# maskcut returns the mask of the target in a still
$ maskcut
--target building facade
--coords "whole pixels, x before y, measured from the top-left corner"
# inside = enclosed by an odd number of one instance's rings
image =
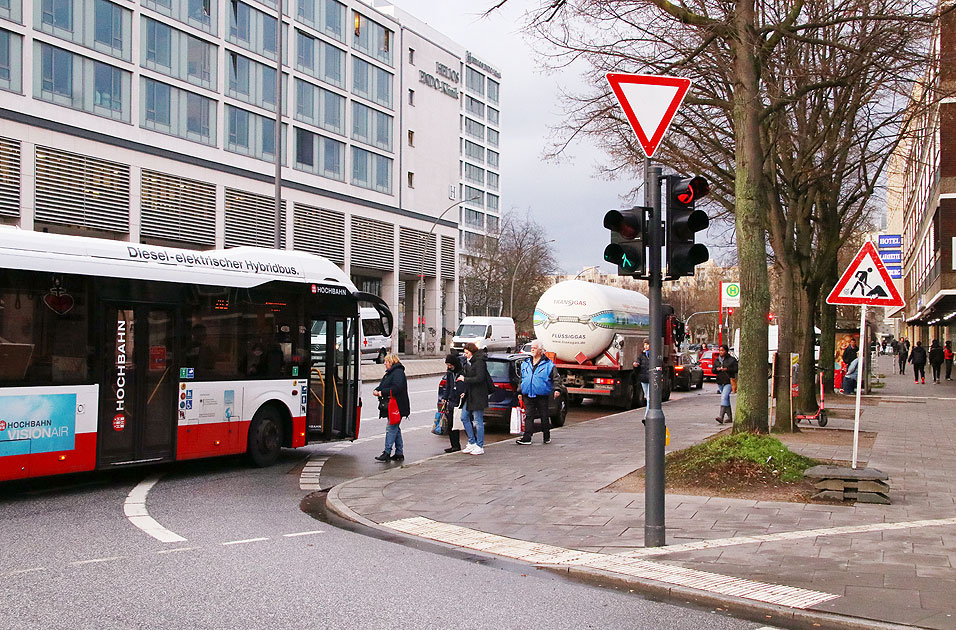
[[[887,226],[891,230],[898,228],[902,236],[902,284],[905,306],[897,315],[902,321],[900,334],[928,345],[933,339],[952,340],[956,331],[956,66],[956,16],[949,11],[942,16],[934,42],[937,65],[928,75],[927,87],[919,86],[912,96],[918,113],[907,128],[890,165]]]
[[[200,249],[251,245],[304,250],[325,256],[347,272],[359,288],[383,296],[398,316],[396,337],[407,351],[439,352],[441,328],[454,328],[458,301],[459,217],[452,211],[461,201],[462,78],[467,62],[464,48],[384,3],[367,4],[353,0],[285,0],[279,33],[276,0],[142,0],[138,3],[103,0],[0,0],[0,221],[27,229]],[[276,223],[276,152],[281,160],[281,219]]]

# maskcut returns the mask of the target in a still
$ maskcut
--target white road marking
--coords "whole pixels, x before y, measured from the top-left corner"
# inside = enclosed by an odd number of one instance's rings
[[[124,512],[129,521],[136,527],[161,542],[186,542],[185,538],[165,528],[149,516],[146,506],[147,497],[150,490],[161,478],[162,474],[154,474],[141,482],[131,490],[124,504]]]
[[[956,525],[956,518],[947,518],[891,523],[878,523],[797,531],[719,539],[704,540],[697,542],[661,547],[629,550],[615,555],[631,558],[636,558],[665,555],[683,552],[758,543],[773,542],[847,534],[878,532],[895,530]]]
[[[182,552],[197,550],[201,549],[201,547],[180,547],[178,548],[158,551],[157,554],[168,554]]]
[[[4,575],[9,577],[24,574],[44,571],[47,570],[43,567],[38,567],[34,568],[17,570],[5,573]]]
[[[312,531],[300,532],[295,533],[283,534],[284,537],[295,537],[311,535],[321,534],[325,532],[322,530],[316,530]]]
[[[77,566],[81,565],[101,563],[124,559],[127,557],[125,556],[114,556],[116,557],[111,557],[92,559],[80,561],[77,561],[69,563],[72,566]]]
[[[795,608],[804,609],[839,597],[839,595],[776,584],[765,583],[633,558],[622,555],[612,555],[581,551],[515,539],[418,517],[414,517],[381,524],[395,530],[461,547],[512,558],[535,564],[587,567],[625,575],[727,595]]]
[[[241,540],[231,541],[221,543],[221,545],[226,546],[232,545],[245,544],[255,542],[266,541],[270,539],[266,537],[261,537],[259,538],[254,538]]]

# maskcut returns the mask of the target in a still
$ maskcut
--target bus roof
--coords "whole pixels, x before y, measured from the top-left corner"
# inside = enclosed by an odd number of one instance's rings
[[[0,268],[184,283],[249,288],[275,281],[340,285],[351,293],[357,291],[346,274],[328,259],[305,252],[242,246],[221,250],[189,250],[87,237],[41,233],[9,226],[0,226]]]

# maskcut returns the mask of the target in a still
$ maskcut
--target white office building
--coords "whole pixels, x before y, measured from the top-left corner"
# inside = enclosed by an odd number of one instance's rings
[[[403,319],[398,322],[407,351],[439,352],[441,328],[454,328],[457,321],[459,243],[468,240],[459,230],[463,181],[463,77],[470,66],[465,49],[385,3],[366,4],[355,0],[285,0],[279,40],[276,0],[142,0],[138,3],[106,0],[0,0],[0,221],[23,229],[85,235],[142,243],[202,249],[250,245],[272,247],[278,229],[282,247],[314,252],[340,265],[361,289],[382,295]],[[282,157],[281,221],[275,224],[275,151]],[[281,99],[275,93],[278,50],[282,51]],[[276,102],[281,101],[281,143],[275,143]],[[482,192],[492,192],[486,175]]]

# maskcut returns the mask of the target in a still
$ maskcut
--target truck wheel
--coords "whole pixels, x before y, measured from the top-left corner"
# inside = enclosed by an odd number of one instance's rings
[[[565,424],[568,411],[568,396],[563,396],[559,398],[559,410],[557,415],[551,417],[550,419],[552,427],[561,427]]]
[[[262,467],[270,466],[276,462],[281,451],[282,429],[282,423],[279,414],[273,406],[267,405],[260,408],[254,416],[249,429],[247,453],[255,466]]]
[[[568,405],[570,406],[577,407],[581,405],[583,400],[583,396],[576,394],[568,394]]]

